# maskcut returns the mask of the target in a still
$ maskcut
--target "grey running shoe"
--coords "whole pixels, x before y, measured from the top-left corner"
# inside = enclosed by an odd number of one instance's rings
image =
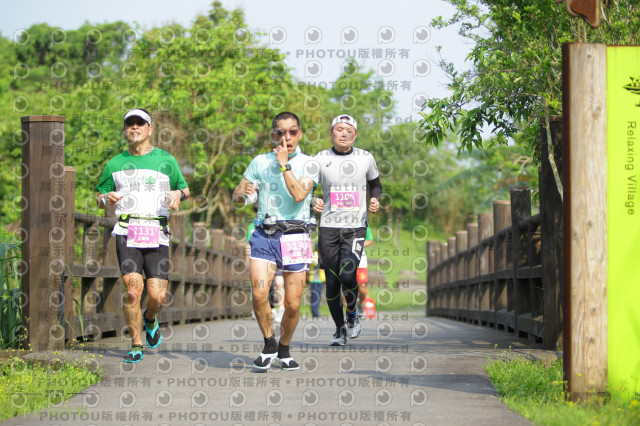
[[[353,339],[358,337],[361,333],[362,329],[357,315],[347,315],[347,334],[348,338]]]
[[[330,342],[331,347],[332,346],[339,346],[346,345],[347,341],[347,332],[346,328],[343,326],[341,327],[336,329],[336,331],[333,336]]]

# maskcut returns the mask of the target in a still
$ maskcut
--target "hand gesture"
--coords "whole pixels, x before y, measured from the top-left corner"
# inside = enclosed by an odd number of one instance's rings
[[[324,208],[324,203],[323,199],[319,198],[314,198],[312,205],[313,210],[316,214],[317,213],[321,214]]]
[[[275,147],[273,151],[276,155],[276,159],[278,163],[281,167],[288,164],[288,151],[286,141],[283,136],[279,141],[277,146]]]
[[[369,206],[368,208],[371,213],[375,213],[379,210],[380,204],[378,199],[376,198],[371,198],[370,201]]]

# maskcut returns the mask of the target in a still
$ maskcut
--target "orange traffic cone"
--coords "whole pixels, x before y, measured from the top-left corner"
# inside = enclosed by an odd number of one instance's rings
[[[375,303],[373,299],[369,297],[366,297],[363,302],[364,311],[366,319],[371,319],[376,317],[376,312]]]

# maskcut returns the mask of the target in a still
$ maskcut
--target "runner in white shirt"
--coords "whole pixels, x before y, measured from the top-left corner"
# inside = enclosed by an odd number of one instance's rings
[[[361,332],[356,306],[358,298],[357,270],[364,244],[367,225],[367,212],[376,213],[380,207],[379,198],[383,194],[376,162],[371,153],[353,146],[357,137],[357,122],[352,116],[342,114],[332,120],[330,131],[333,147],[317,154],[316,159],[319,165],[323,199],[315,198],[313,202],[314,211],[321,214],[321,221],[319,231],[319,254],[326,277],[326,299],[337,330],[330,341],[330,345],[345,345],[348,338],[357,338]],[[346,301],[346,328],[342,301],[342,294]],[[371,197],[367,204],[367,186]]]

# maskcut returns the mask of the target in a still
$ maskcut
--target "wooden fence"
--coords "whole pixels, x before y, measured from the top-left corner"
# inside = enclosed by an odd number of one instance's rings
[[[550,124],[551,146],[548,142],[546,128],[542,133],[542,163],[540,173],[540,213],[531,217],[531,194],[529,188],[517,187],[511,189],[511,201],[494,201],[493,213],[479,214],[477,223],[468,224],[467,229],[458,231],[445,242],[429,241],[427,245],[428,272],[427,287],[428,297],[427,314],[503,329],[542,344],[548,349],[562,349],[562,201],[553,172],[553,162],[558,168],[561,177],[562,154],[561,149],[562,129],[560,117],[554,117]]]
[[[108,336],[119,336],[127,331],[123,311],[123,285],[115,251],[115,239],[110,234],[115,221],[112,208],[106,212],[106,217],[98,217],[75,211],[75,168],[64,165],[64,116],[29,116],[22,118],[23,171],[22,182],[22,202],[23,292],[26,296],[23,311],[23,327],[27,335],[22,344],[38,350],[61,348],[71,339],[86,337],[97,339]],[[194,224],[188,237],[185,215],[172,215],[170,219],[171,231],[169,285],[166,306],[158,316],[161,323],[180,324],[249,315],[251,311],[249,278],[244,258],[245,243],[224,235],[223,231]],[[146,306],[146,291],[142,303]]]

